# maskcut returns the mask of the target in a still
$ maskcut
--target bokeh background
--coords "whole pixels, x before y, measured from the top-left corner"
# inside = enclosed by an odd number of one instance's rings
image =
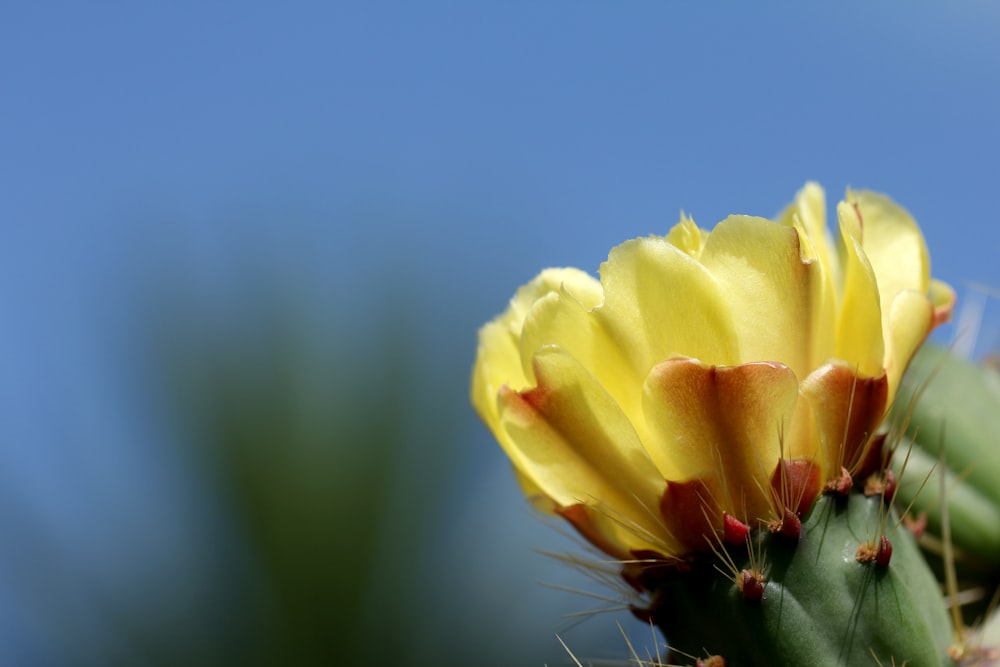
[[[502,455],[467,403],[476,328],[504,308],[514,289],[546,265],[573,265],[595,271],[612,246],[630,237],[667,231],[684,209],[706,228],[730,213],[776,214],[808,178],[820,181],[835,200],[847,185],[885,191],[909,208],[925,229],[936,273],[961,293],[977,351],[997,346],[996,303],[988,287],[1000,287],[1000,39],[998,2],[681,3],[677,2],[346,2],[3,3],[0,19],[0,663],[11,665],[569,665],[557,634],[585,659],[626,660],[619,622],[641,650],[654,648],[649,631],[607,603],[542,585],[601,590],[537,550],[573,551],[574,545],[528,511]]]

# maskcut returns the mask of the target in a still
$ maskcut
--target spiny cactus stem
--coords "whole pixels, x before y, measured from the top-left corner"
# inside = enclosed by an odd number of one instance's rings
[[[965,640],[964,625],[957,600],[958,586],[955,565],[954,552],[952,545],[948,504],[947,499],[947,477],[943,472],[939,475],[940,481],[940,491],[942,500],[941,513],[941,529],[943,545],[943,554],[946,590],[949,598],[953,602],[949,605],[957,646],[964,646]],[[941,446],[939,457],[939,469],[942,471],[946,470],[946,449],[943,431],[940,438]]]
[[[849,495],[820,495],[811,511],[801,518],[801,535],[795,542],[763,525],[752,530],[744,546],[725,545],[720,531],[710,543],[715,556],[692,561],[687,571],[649,581],[653,598],[645,617],[659,627],[676,653],[701,650],[724,656],[729,664],[756,665],[792,664],[867,665],[871,649],[886,662],[892,656],[914,667],[941,667],[954,637],[936,584],[908,531],[895,532],[893,511],[881,498],[865,497],[857,484]],[[861,549],[860,563],[846,555],[858,550],[858,535],[870,535]]]

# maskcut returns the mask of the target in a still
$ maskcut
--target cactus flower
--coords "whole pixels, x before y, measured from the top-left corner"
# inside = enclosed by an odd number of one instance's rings
[[[795,522],[826,488],[843,488],[865,459],[911,357],[933,327],[948,317],[955,297],[949,287],[930,278],[928,254],[920,230],[907,212],[882,194],[849,191],[837,208],[838,230],[835,241],[826,227],[824,191],[808,183],[777,220],[733,215],[706,232],[686,217],[665,235],[630,240],[612,250],[597,279],[575,268],[547,269],[517,291],[505,312],[480,330],[471,388],[472,403],[512,462],[524,491],[538,506],[564,517],[595,546],[624,563],[639,558],[685,561],[722,540],[741,541],[748,530],[764,526],[796,536]]]

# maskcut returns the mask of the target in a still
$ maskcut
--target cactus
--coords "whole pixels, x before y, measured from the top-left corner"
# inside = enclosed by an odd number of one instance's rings
[[[958,552],[983,569],[1000,570],[1000,414],[1000,375],[993,369],[959,358],[943,347],[927,343],[915,357],[901,384],[893,419],[906,425],[907,438],[900,447],[900,455],[908,449],[907,478],[900,486],[897,498],[901,503],[912,504],[914,511],[926,513],[929,531],[940,536],[942,524],[941,484],[938,477],[927,478],[935,468],[945,475],[952,542]],[[892,463],[899,470],[905,457],[897,455]]]
[[[804,520],[798,541],[762,529],[754,532],[743,549],[716,547],[716,562],[703,561],[681,568],[648,569],[642,579],[654,598],[649,617],[660,626],[672,648],[680,654],[716,654],[724,657],[727,665],[825,665],[906,664],[910,666],[952,664],[947,651],[953,636],[938,586],[908,530],[897,526],[896,513],[885,509],[880,496],[867,497],[857,490],[842,496],[834,493],[821,496]]]

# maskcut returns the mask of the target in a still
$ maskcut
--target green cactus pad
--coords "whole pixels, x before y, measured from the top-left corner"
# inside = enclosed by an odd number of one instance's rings
[[[929,531],[941,534],[941,480],[935,473],[921,490],[920,486],[930,470],[940,466],[943,445],[952,543],[961,552],[993,568],[1000,566],[1000,417],[1000,373],[956,357],[949,350],[928,344],[915,357],[901,385],[894,407],[894,420],[898,423],[908,416],[907,433],[909,439],[901,442],[892,466],[899,471],[912,439],[906,476],[897,493],[897,500],[905,505],[913,501],[913,512],[927,512]]]
[[[952,665],[947,652],[953,634],[940,589],[907,529],[895,526],[894,512],[885,531],[892,544],[891,559],[884,568],[874,562],[858,563],[857,550],[862,543],[879,543],[880,499],[853,492],[846,497],[834,495],[820,497],[804,521],[798,542],[760,530],[754,536],[753,560],[747,549],[728,550],[737,569],[763,566],[765,580],[763,598],[757,602],[748,601],[732,578],[720,573],[715,566],[728,570],[722,563],[697,563],[690,571],[674,573],[662,580],[654,616],[673,648],[690,655],[719,654],[729,667],[748,665],[856,666],[905,664],[909,667]]]

